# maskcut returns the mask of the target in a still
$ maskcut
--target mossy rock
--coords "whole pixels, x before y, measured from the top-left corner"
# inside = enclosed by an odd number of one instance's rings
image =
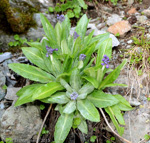
[[[3,27],[8,26],[9,27],[7,28],[12,30],[12,32],[17,33],[24,33],[32,26],[36,26],[36,24],[33,19],[32,16],[34,12],[37,12],[37,10],[32,7],[31,6],[26,4],[26,2],[23,6],[22,4],[23,7],[27,7],[27,9],[22,9],[16,6],[16,7],[11,6],[8,0],[0,0],[0,18],[1,24],[0,26]],[[6,29],[5,27],[4,30]],[[6,24],[7,22],[7,25]],[[4,26],[1,26],[2,25]]]

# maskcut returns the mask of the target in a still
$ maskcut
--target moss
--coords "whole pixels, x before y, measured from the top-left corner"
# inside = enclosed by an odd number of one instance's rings
[[[35,26],[36,26],[36,24],[32,17],[33,17],[33,13],[38,12],[36,11],[39,11],[34,8],[30,6],[25,3],[23,6],[24,7],[28,7],[26,11],[21,10],[23,9],[15,8],[11,7],[8,1],[9,0],[0,0],[0,16],[1,26],[2,24],[4,25],[0,27],[7,27],[6,26],[6,22],[9,30],[11,28],[12,31],[16,33],[25,33],[30,27]],[[4,28],[5,31],[6,28]],[[7,30],[6,31],[7,33]]]

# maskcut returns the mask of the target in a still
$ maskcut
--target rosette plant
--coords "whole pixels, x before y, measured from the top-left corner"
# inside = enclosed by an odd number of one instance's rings
[[[129,103],[120,95],[113,95],[102,92],[106,87],[117,86],[125,86],[127,85],[114,83],[114,82],[118,77],[122,68],[123,68],[126,63],[125,59],[117,68],[113,70],[109,68],[109,63],[111,59],[112,49],[112,42],[109,37],[109,33],[103,34],[93,37],[94,31],[92,31],[87,37],[86,34],[87,27],[89,20],[84,14],[77,24],[74,35],[70,35],[70,29],[71,25],[67,16],[61,16],[57,15],[58,22],[54,28],[46,18],[41,13],[41,20],[45,32],[45,36],[41,42],[31,42],[27,43],[32,47],[23,47],[22,50],[24,54],[34,65],[15,63],[9,64],[9,68],[16,72],[18,74],[35,82],[34,84],[26,86],[16,93],[19,97],[15,104],[17,106],[37,100],[50,104],[57,104],[56,108],[61,114],[56,124],[55,129],[54,138],[56,143],[63,143],[65,140],[71,128],[78,128],[81,132],[86,133],[89,131],[85,120],[89,120],[93,122],[100,122],[100,116],[97,108],[104,108],[112,120],[119,134],[122,135],[124,128],[119,126],[119,124],[124,125],[124,120],[121,111],[128,111],[132,109]],[[97,57],[92,57],[93,53],[97,53]]]

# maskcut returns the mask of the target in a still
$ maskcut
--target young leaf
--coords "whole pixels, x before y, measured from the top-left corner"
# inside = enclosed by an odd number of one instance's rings
[[[36,89],[43,85],[44,84],[31,84],[33,85],[29,85],[24,87],[17,92],[16,95],[19,96],[19,97],[16,102],[15,105],[15,106],[19,106],[26,103],[35,101],[32,99],[32,96]]]
[[[101,45],[100,43],[100,47],[98,49],[98,53],[96,61],[96,66],[101,65],[103,57],[105,56],[103,55],[107,55],[110,59],[111,58],[112,50],[112,39],[110,38],[108,39],[107,39],[103,42],[102,43]]]
[[[64,107],[63,113],[68,114],[70,114],[76,110],[76,101],[71,101],[67,103]]]
[[[63,87],[66,88],[67,91],[71,93],[73,92],[71,87],[70,86],[64,79],[60,78],[60,82]]]
[[[128,106],[120,102],[117,104],[117,105],[121,111],[129,111],[135,109],[133,108]]]
[[[22,50],[24,54],[32,63],[45,70],[48,71],[47,67],[46,67],[43,59],[41,53],[39,49],[31,47],[23,47]]]
[[[53,40],[56,41],[55,32],[53,27],[48,20],[43,14],[40,14],[40,18],[43,26],[44,32],[45,30],[46,35],[48,38]]]
[[[100,89],[104,87],[106,85],[114,82],[118,77],[120,73],[120,72],[127,62],[126,58],[120,65],[107,76],[101,83],[98,89]]]
[[[95,78],[88,76],[83,76],[85,77],[81,77],[83,78],[90,82],[95,88],[98,88],[99,84],[97,80]]]
[[[64,89],[64,87],[62,87],[60,83],[55,82],[51,82],[47,84],[45,84],[37,89],[33,96],[31,97],[34,99],[43,99],[49,97],[54,93],[56,92]]]
[[[78,127],[79,130],[83,133],[87,134],[88,130],[88,127],[86,121],[83,119],[82,118],[80,125]]]
[[[60,23],[58,22],[55,27],[55,30],[57,42],[59,47],[60,47],[61,43],[62,36],[61,38],[62,34],[62,28]]]
[[[56,143],[64,143],[65,140],[72,126],[73,120],[73,114],[61,114],[61,115],[58,120],[55,126],[54,138]]]
[[[99,122],[100,120],[100,116],[98,111],[95,107],[89,100],[85,99],[86,100],[78,100],[77,103],[77,107],[81,114],[84,118],[89,120],[93,122]]]
[[[114,113],[111,108],[112,107],[106,107],[105,110],[109,115],[111,119],[117,130],[120,135],[122,136],[124,132],[124,128],[119,126],[119,125],[114,115]]]
[[[16,72],[18,74],[24,77],[34,81],[38,81],[42,83],[47,83],[55,80],[55,78],[50,74],[49,74],[42,70],[33,66],[25,64],[15,63],[11,63],[13,64],[9,64],[9,68]]]
[[[83,86],[82,87],[79,91],[79,94],[85,94],[83,93],[88,94],[89,94],[94,90],[94,86],[90,83],[88,83]]]
[[[127,87],[127,85],[125,84],[112,83],[106,85],[101,89],[105,89],[107,87],[113,87],[118,86]]]
[[[59,92],[54,94],[49,98],[46,100],[50,103],[66,104],[65,103],[69,102],[69,99],[67,97],[65,92]]]
[[[66,40],[62,40],[61,43],[61,48],[62,54],[70,55],[71,53],[70,49],[68,48],[67,41]]]
[[[28,45],[32,47],[36,48],[41,51],[45,51],[46,53],[46,49],[41,46],[43,45],[39,42],[27,42]]]
[[[77,91],[81,88],[81,81],[79,71],[78,69],[74,69],[72,72],[70,79],[70,83],[71,87]]]
[[[85,13],[80,19],[77,25],[75,30],[81,38],[83,40],[84,40],[85,32],[86,34],[87,26],[89,21]]]
[[[87,97],[89,101],[91,101],[95,106],[99,108],[103,108],[109,106],[111,106],[118,103],[120,101],[118,100],[117,99],[112,96],[114,95],[104,93],[103,91],[96,91],[92,93],[90,93],[92,94]]]
[[[112,107],[111,105],[112,112],[113,110],[114,115],[118,121],[120,123],[118,124],[125,125],[125,122],[120,110],[118,107],[118,105],[113,105]]]

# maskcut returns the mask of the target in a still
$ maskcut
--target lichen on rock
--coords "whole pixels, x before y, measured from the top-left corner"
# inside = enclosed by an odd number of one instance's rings
[[[22,7],[24,7],[24,9],[21,9],[19,6],[15,5],[15,8],[13,4],[10,5],[9,1],[7,0],[0,0],[0,21],[2,21],[2,23],[6,23],[7,20],[7,25],[9,25],[11,29],[14,33],[23,33],[27,31],[31,26],[35,26],[36,24],[33,19],[32,17],[33,13],[37,11],[37,10],[32,7],[26,3],[22,3]],[[26,6],[26,10],[25,8]]]

